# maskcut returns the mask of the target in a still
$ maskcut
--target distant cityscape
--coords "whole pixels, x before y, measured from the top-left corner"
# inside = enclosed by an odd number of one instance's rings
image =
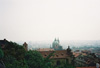
[[[30,56],[30,58],[28,58],[33,60],[35,58],[38,56],[35,56],[37,54],[43,56],[41,58],[48,60],[48,61],[44,61],[45,62],[46,62],[45,65],[49,60],[51,60],[51,58],[54,62],[54,63],[50,61],[51,62],[51,66],[56,67],[54,66],[58,67],[62,67],[60,68],[64,67],[64,63],[65,65],[65,66],[70,68],[72,65],[72,68],[83,67],[95,67],[96,65],[96,63],[100,63],[100,46],[99,41],[87,41],[75,42],[71,43],[71,41],[69,45],[67,45],[67,48],[62,47],[64,46],[64,45],[60,43],[60,42],[59,38],[55,38],[52,42],[50,46],[49,44],[49,47],[43,47],[40,43],[39,46],[41,46],[42,47],[33,48],[31,48],[35,46],[34,45],[38,45],[37,44],[32,45],[34,46],[31,45],[26,42],[24,42],[24,43],[20,45],[16,43],[11,41],[9,42],[8,40],[4,39],[5,40],[0,40],[0,46],[4,52],[5,55],[7,57],[6,60],[8,60],[8,54],[10,57],[10,55],[15,57],[15,59],[16,57],[19,63],[19,59],[24,59],[22,58],[27,57],[25,58],[27,61],[30,61],[26,59]],[[5,57],[3,57],[2,56],[3,61],[7,64],[5,60]],[[34,56],[34,58],[31,58],[30,54],[31,55],[32,55],[34,54]],[[20,57],[18,57],[16,56],[18,53]],[[3,56],[2,54],[3,52],[1,52],[1,55]],[[37,53],[35,55],[34,52],[35,52]],[[38,52],[41,54],[39,54],[36,52]],[[46,46],[46,45],[47,44],[43,45]],[[24,56],[26,55],[27,53],[27,56]],[[25,55],[24,54],[22,53],[25,53]],[[10,62],[12,59],[9,61]],[[28,63],[30,62],[26,62]],[[8,66],[10,65],[6,65]],[[76,46],[77,45],[79,46]],[[28,53],[29,52],[31,53]],[[22,56],[24,57],[21,57]]]
[[[62,49],[66,49],[69,45],[71,48],[75,47],[79,48],[80,47],[100,47],[100,40],[65,40],[67,41],[63,40],[64,41],[60,40],[59,39],[60,45],[64,48]],[[35,50],[33,49],[44,48],[50,48],[51,47],[53,42],[55,39],[51,41],[35,41],[37,42],[31,41],[27,42],[28,46],[28,49],[32,49]],[[22,43],[26,41],[18,41],[17,43],[21,44],[19,45],[24,44]]]
[[[74,63],[76,67],[80,67],[81,66],[85,67],[92,66],[97,66],[95,64],[97,63],[95,62],[100,62],[100,41],[79,41],[69,42],[69,44],[67,44],[67,48],[65,49],[60,42],[59,38],[57,39],[55,38],[51,45],[49,46],[51,47],[45,48],[47,47],[42,48],[44,47],[33,49],[35,48],[31,49],[28,50],[36,50],[38,51],[43,55],[41,56],[46,57],[51,53],[53,52],[51,51],[55,51],[56,52],[54,57],[51,58],[59,59],[63,58],[64,60],[64,58],[66,55],[66,50],[68,55],[70,55],[68,53],[72,54],[69,52],[71,51],[72,53],[73,56],[74,54],[75,59],[73,58],[75,63]],[[73,62],[71,61],[73,60],[69,59],[70,62]],[[64,57],[63,55],[64,55],[65,55]]]
[[[35,43],[29,42],[28,45],[28,50],[32,50],[43,51],[48,51],[61,50],[66,50],[68,47],[69,45],[70,47],[74,53],[75,54],[76,53],[80,53],[76,55],[80,55],[80,54],[85,52],[90,53],[95,53],[96,56],[100,58],[100,40],[95,40],[81,41],[69,41],[65,42],[65,40],[61,45],[59,38],[57,39],[56,37],[53,42],[52,40],[52,44],[51,44],[48,42],[41,43],[43,42],[39,43],[41,42]]]

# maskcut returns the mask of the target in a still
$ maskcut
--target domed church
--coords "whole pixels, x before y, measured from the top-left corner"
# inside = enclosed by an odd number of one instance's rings
[[[63,50],[62,45],[61,47],[59,39],[56,39],[56,37],[52,44],[52,48],[55,50]]]

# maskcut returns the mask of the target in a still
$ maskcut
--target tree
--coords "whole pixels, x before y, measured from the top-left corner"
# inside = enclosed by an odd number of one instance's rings
[[[9,55],[10,56],[6,56],[4,59],[4,62],[6,66],[6,68],[28,68],[28,66],[25,60],[15,60],[17,59],[13,57]]]
[[[28,68],[28,66],[24,58],[26,52],[24,48],[22,48],[24,47],[14,42],[11,42],[7,41],[4,48],[3,49],[4,54],[5,54],[3,58],[3,60],[6,66],[6,68]]]
[[[5,57],[10,55],[14,57],[18,60],[24,59],[24,56],[26,52],[24,48],[22,48],[24,47],[14,42],[7,42],[4,49],[3,49],[5,56],[4,55],[4,59]]]
[[[0,60],[3,58],[4,54],[0,46]]]
[[[32,50],[28,51],[25,55],[25,59],[29,67],[30,68],[42,68],[43,58],[41,54],[37,51],[30,51]]]
[[[29,67],[30,68],[53,68],[52,63],[52,59],[49,58],[53,55],[54,52],[50,54],[45,58],[43,58],[41,54],[39,53],[41,52],[35,51],[30,51],[32,50],[28,51],[25,55],[25,59]]]

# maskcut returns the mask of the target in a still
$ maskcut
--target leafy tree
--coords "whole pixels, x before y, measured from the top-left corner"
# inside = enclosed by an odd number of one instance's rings
[[[35,51],[30,51],[32,50],[28,51],[25,55],[25,60],[26,60],[29,67],[30,68],[53,68],[52,63],[52,59],[49,58],[54,54],[52,53],[48,56],[45,58],[43,58],[41,54],[39,53],[41,52]]]
[[[0,61],[2,59],[4,55],[2,49],[0,47]]]
[[[13,57],[9,55],[10,56],[6,56],[4,59],[4,62],[6,66],[6,68],[28,68],[28,66],[25,60],[18,60],[20,61],[16,60],[17,59]]]
[[[35,51],[30,51],[32,50],[28,51],[25,55],[25,59],[29,67],[30,68],[42,68],[41,65],[42,67],[43,57],[42,56],[39,52]]]
[[[24,47],[14,42],[7,42],[4,49],[3,49],[5,56],[5,57],[9,55],[13,56],[14,57],[18,60],[24,59],[24,56],[26,52],[24,48],[22,48]]]
[[[3,49],[4,54],[5,54],[3,58],[3,60],[6,66],[6,68],[28,68],[28,66],[25,60],[24,59],[25,54],[26,52],[24,48],[22,48],[24,47],[14,42],[11,42],[7,41],[4,48]]]

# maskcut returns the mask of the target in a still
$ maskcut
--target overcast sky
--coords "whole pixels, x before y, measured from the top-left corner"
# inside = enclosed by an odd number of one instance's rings
[[[50,40],[54,40],[55,37],[59,38],[61,40],[100,40],[100,0],[0,0],[0,39],[4,39],[5,38],[9,40],[16,41],[35,41]]]

